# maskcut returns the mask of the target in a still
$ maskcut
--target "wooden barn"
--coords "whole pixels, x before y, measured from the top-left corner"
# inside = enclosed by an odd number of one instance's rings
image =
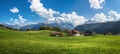
[[[76,30],[70,30],[72,31],[68,31],[67,34],[69,36],[80,36],[80,32]]]
[[[62,37],[62,33],[60,32],[52,32],[51,31],[50,36]]]

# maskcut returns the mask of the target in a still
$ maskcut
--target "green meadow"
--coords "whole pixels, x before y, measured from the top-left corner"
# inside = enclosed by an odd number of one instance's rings
[[[0,54],[120,54],[120,36],[118,35],[103,35],[97,34],[94,36],[86,36],[72,37],[64,35],[63,37],[53,37],[49,36],[49,33],[53,31],[44,30],[38,31],[15,31],[7,29],[0,29]]]

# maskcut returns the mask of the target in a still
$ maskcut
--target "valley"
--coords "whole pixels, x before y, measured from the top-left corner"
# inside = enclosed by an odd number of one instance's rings
[[[97,34],[94,36],[80,36],[74,37],[68,36],[64,34],[63,37],[52,37],[48,34],[51,32],[54,32],[49,30],[31,31],[17,31],[6,29],[0,29],[0,54],[120,54],[120,35],[105,35]]]

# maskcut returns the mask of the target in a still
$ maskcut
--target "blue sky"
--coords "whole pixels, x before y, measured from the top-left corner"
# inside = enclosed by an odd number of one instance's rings
[[[29,22],[43,22],[47,20],[48,21],[53,20],[58,18],[64,21],[65,20],[68,22],[68,20],[64,19],[65,18],[69,18],[70,21],[77,25],[81,23],[83,24],[87,21],[89,20],[98,22],[115,21],[116,21],[116,19],[113,19],[113,17],[117,18],[118,21],[120,17],[119,18],[120,14],[120,10],[119,6],[120,4],[120,0],[99,0],[101,1],[97,0],[98,1],[94,0],[91,0],[91,3],[90,0],[37,0],[39,1],[38,4],[40,5],[32,4],[37,2],[36,1],[28,0],[0,0],[0,23],[4,23],[15,24],[16,21],[16,25],[17,24],[21,24],[20,23],[24,24],[26,22],[28,23]],[[22,16],[22,18],[25,22],[21,22],[17,23],[19,21],[20,21],[20,20],[18,15]],[[15,13],[9,10],[15,9],[13,8],[17,8],[19,10]],[[49,9],[53,10],[50,12],[60,12],[58,13],[50,13]],[[39,8],[40,10],[42,8],[43,8],[41,12],[41,10],[39,12]],[[64,16],[60,16],[63,15],[64,12],[65,14]],[[74,15],[74,17],[68,17],[71,16]],[[43,6],[41,6],[41,8],[40,7],[41,3]],[[34,7],[37,6],[38,8]],[[75,19],[80,18],[77,20]],[[57,16],[57,17],[55,16],[56,14]],[[43,11],[46,10],[48,11]],[[115,16],[110,16],[113,15]],[[75,11],[75,15],[74,13]],[[18,20],[16,20],[17,18]],[[74,18],[75,17],[77,18]],[[104,21],[101,21],[102,20]]]

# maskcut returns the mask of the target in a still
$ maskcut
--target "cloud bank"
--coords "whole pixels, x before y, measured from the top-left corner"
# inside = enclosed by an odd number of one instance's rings
[[[13,22],[14,25],[17,25],[24,26],[26,21],[28,21],[24,18],[22,17],[24,16],[18,15],[18,19],[11,18],[10,21]]]
[[[42,0],[29,0],[30,4],[31,2],[30,9],[33,11],[31,12],[35,12],[40,16],[41,16],[46,19],[46,22],[53,23],[70,23],[75,26],[80,25],[87,23],[96,23],[105,22],[112,21],[116,21],[120,20],[120,14],[115,11],[111,10],[110,12],[109,10],[107,14],[105,14],[101,12],[102,13],[97,13],[92,17],[89,19],[87,19],[83,16],[81,16],[77,15],[77,13],[73,11],[73,12],[68,14],[64,13],[60,13],[59,11],[56,11],[50,8],[48,9],[46,9],[40,1]],[[104,8],[103,7],[103,3],[105,3],[105,0],[89,0],[91,8],[98,9]],[[55,16],[56,15],[58,16]]]
[[[120,13],[118,13],[115,11],[111,10],[110,12],[109,10],[107,14],[101,13],[103,12],[99,13],[96,13],[95,16],[88,20],[91,21],[93,23],[108,22],[111,21],[116,21],[120,20]]]
[[[27,0],[31,3],[30,8],[33,12],[35,12],[40,16],[41,16],[47,20],[45,21],[48,21],[50,23],[58,22],[62,23],[65,22],[63,23],[67,22],[66,23],[68,22],[74,25],[75,26],[82,24],[87,20],[83,17],[85,16],[80,16],[75,13],[77,12],[73,12],[69,14],[63,13],[58,12],[60,11],[56,11],[50,8],[48,9],[46,9],[40,1],[41,0]]]

